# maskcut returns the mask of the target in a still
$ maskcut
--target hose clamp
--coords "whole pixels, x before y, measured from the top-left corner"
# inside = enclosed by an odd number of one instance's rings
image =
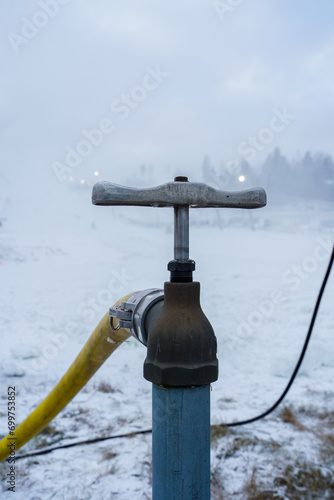
[[[117,330],[121,328],[127,329],[131,334],[134,337],[139,341],[146,346],[147,344],[147,333],[144,326],[145,321],[145,317],[149,309],[156,303],[164,299],[164,291],[161,289],[156,289],[152,288],[137,292],[128,299],[128,301],[122,303],[113,308],[109,309],[110,322],[112,330]],[[114,317],[119,320],[118,324],[115,328],[113,322]]]

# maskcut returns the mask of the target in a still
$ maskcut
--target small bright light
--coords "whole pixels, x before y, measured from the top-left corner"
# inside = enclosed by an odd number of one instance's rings
[[[97,172],[96,170],[94,173],[95,176],[98,176],[99,174],[98,170]]]
[[[79,182],[81,182],[81,184],[85,184],[85,180],[83,179]]]
[[[71,182],[75,179],[72,177],[73,176],[69,177],[69,181],[71,181]]]
[[[244,182],[245,180],[245,176],[244,175],[240,175],[238,178],[239,182]]]

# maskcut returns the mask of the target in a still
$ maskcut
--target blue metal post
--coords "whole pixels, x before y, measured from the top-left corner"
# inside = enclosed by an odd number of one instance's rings
[[[152,384],[152,399],[153,411],[152,434],[152,463],[153,485],[153,500],[210,500],[210,385],[182,388],[165,388]]]

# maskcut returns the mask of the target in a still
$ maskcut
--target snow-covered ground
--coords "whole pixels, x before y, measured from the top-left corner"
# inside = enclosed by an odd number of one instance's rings
[[[162,287],[168,276],[166,265],[173,256],[172,210],[123,207],[92,207],[89,191],[71,191],[64,187],[60,198],[50,196],[50,206],[34,201],[18,208],[4,203],[2,210],[7,219],[0,229],[1,323],[0,434],[5,436],[7,427],[6,403],[8,386],[16,386],[17,422],[21,422],[48,393],[62,376],[112,302],[130,292],[151,287]],[[219,380],[212,385],[212,424],[216,425],[255,416],[273,404],[285,387],[300,353],[333,244],[334,206],[318,203],[288,203],[254,211],[222,210],[191,210],[190,256],[196,261],[195,279],[201,282],[201,303],[214,328],[218,340]],[[212,499],[277,498],[334,498],[334,323],[333,319],[334,279],[333,274],[327,287],[309,349],[299,375],[281,408],[261,422],[229,430],[214,427],[212,439]],[[150,434],[54,451],[47,455],[17,461],[16,499],[151,499],[151,438]],[[52,445],[151,428],[151,386],[141,375],[146,349],[132,338],[115,352],[87,385],[55,419],[48,428],[24,447],[21,453]],[[8,463],[0,464],[1,499],[13,498],[6,485]]]

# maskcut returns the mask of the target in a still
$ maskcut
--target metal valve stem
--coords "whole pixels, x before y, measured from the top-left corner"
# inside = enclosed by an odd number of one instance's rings
[[[189,206],[182,206],[178,205],[174,207],[174,260],[187,260],[189,257]]]
[[[185,260],[189,259],[189,205],[175,205],[174,208],[174,260]],[[175,177],[174,182],[188,182],[188,177],[178,176],[180,177]]]

